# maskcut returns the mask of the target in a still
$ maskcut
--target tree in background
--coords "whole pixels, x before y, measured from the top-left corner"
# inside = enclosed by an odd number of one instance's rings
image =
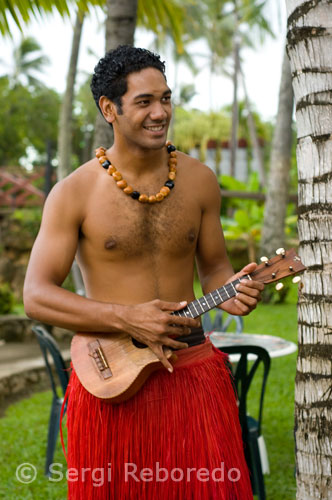
[[[73,37],[66,83],[66,87],[61,106],[58,131],[58,157],[57,178],[60,180],[70,173],[72,169],[71,161],[73,130],[73,115],[74,93],[80,44],[85,13],[82,11],[78,10],[73,30]]]
[[[298,141],[297,150],[299,184],[298,223],[301,256],[307,268],[302,281],[304,288],[300,289],[298,309],[298,355],[295,396],[295,419],[297,500],[329,499],[331,494],[331,453],[332,405],[331,395],[332,323],[332,181],[332,69],[331,56],[332,36],[331,32],[332,4],[330,0],[310,1],[286,0],[288,20],[287,49],[290,60],[295,98]]]
[[[14,0],[0,0],[0,33],[7,36],[10,35],[10,30],[9,21],[12,20],[21,31],[22,29],[22,25],[28,24],[33,18],[47,14],[51,14],[53,11],[57,11],[62,17],[66,16],[70,17],[70,6],[77,6],[80,10],[85,11],[97,3],[92,0],[20,0],[19,2]]]
[[[21,85],[17,85],[12,88],[7,77],[0,78],[0,166],[18,165],[21,158],[28,156],[29,149],[34,152],[35,161],[46,161],[46,143],[50,139],[54,147],[56,145],[60,102],[60,96],[53,90],[44,87],[28,88]]]
[[[11,87],[15,87],[19,85],[26,85],[34,87],[43,86],[42,82],[38,78],[38,74],[43,72],[45,65],[49,64],[49,60],[46,56],[42,54],[40,44],[32,37],[22,37],[18,45],[14,47],[12,56],[13,64],[5,76],[7,76],[10,82]]]
[[[278,110],[276,124],[274,132],[270,162],[269,176],[265,207],[260,253],[263,255],[271,256],[277,248],[285,246],[285,219],[286,215],[289,191],[292,141],[293,141],[292,132],[293,99],[292,79],[289,62],[286,52],[285,52],[282,69],[281,81],[280,85]]]

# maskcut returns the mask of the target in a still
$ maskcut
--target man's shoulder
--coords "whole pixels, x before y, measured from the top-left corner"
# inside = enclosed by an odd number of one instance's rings
[[[217,178],[213,170],[199,160],[179,151],[178,156],[181,167],[184,169],[186,174],[190,175],[195,174],[196,178],[200,181],[204,180],[207,182],[211,182],[217,184],[218,182]]]
[[[58,206],[65,208],[70,212],[76,212],[81,213],[90,195],[92,186],[95,186],[97,176],[98,178],[99,165],[96,159],[93,159],[83,164],[68,175],[56,183],[47,197],[46,204],[55,208]]]
[[[71,192],[76,193],[79,191],[83,191],[83,193],[85,189],[91,188],[91,183],[96,180],[96,178],[98,175],[98,167],[99,165],[96,159],[92,159],[83,164],[77,168],[72,172],[62,179],[57,182],[53,189],[59,192]]]

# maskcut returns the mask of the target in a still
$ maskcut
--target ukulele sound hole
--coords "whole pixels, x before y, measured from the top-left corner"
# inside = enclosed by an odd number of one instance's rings
[[[147,348],[147,345],[144,344],[138,341],[134,338],[132,338],[132,341],[135,346],[136,347],[140,349]]]

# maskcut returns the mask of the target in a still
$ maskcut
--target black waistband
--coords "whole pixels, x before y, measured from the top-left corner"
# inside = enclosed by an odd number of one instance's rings
[[[200,327],[198,328],[193,328],[188,336],[180,336],[175,339],[179,341],[187,343],[190,347],[204,343],[205,339],[204,330]]]

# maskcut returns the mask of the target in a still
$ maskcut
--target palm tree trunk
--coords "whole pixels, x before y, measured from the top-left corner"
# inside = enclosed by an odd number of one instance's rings
[[[331,492],[331,455],[332,406],[331,399],[332,388],[331,375],[332,343],[332,280],[331,275],[332,257],[332,166],[332,104],[331,33],[332,5],[329,0],[301,1],[287,0],[288,22],[288,52],[291,64],[296,105],[298,140],[297,152],[299,183],[299,223],[300,253],[307,268],[303,278],[303,288],[300,293],[298,309],[299,327],[299,344],[295,398],[295,423],[297,482],[297,500],[329,499]]]
[[[58,162],[57,175],[59,181],[71,172],[71,153],[72,131],[72,115],[74,95],[74,87],[76,78],[78,57],[84,17],[83,13],[78,11],[74,28],[74,29],[70,60],[67,77],[66,88],[61,106],[59,123],[58,144]]]
[[[239,63],[239,68],[241,76],[243,89],[244,91],[247,114],[247,120],[249,131],[251,141],[255,159],[256,159],[258,168],[259,182],[261,187],[265,187],[266,181],[264,168],[263,157],[257,134],[256,128],[249,98],[244,74],[243,72],[241,63]]]
[[[261,255],[266,255],[270,256],[276,249],[285,245],[285,221],[288,197],[289,179],[289,175],[291,160],[292,134],[293,95],[291,71],[287,55],[285,50],[283,62],[279,94],[279,100],[277,118],[272,147],[270,168],[262,232],[261,249]]]
[[[119,45],[127,44],[133,46],[136,23],[137,9],[137,0],[107,0],[106,36],[106,51],[114,49]],[[111,126],[106,122],[100,113],[98,113],[95,125],[95,131],[93,145],[93,150],[102,145],[105,147],[109,147],[113,141],[113,135]]]
[[[236,154],[238,142],[237,139],[237,134],[239,117],[238,116],[239,112],[238,107],[238,86],[239,64],[240,58],[239,54],[240,50],[240,46],[237,33],[235,31],[234,38],[234,62],[233,85],[233,94],[232,117],[231,142],[230,145],[230,175],[235,178],[236,170]]]

